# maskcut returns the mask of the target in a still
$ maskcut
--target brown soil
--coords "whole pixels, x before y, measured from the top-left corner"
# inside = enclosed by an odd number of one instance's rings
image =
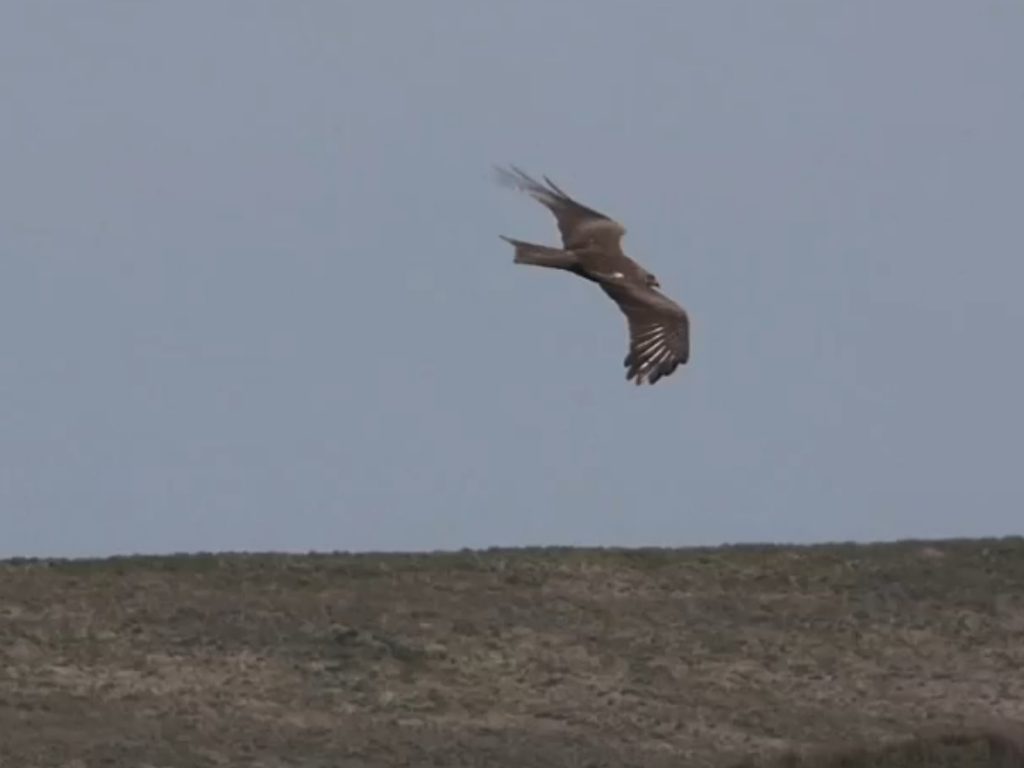
[[[309,766],[530,766],[699,766],[749,764],[829,765],[1021,765],[1013,722],[1024,722],[1024,538],[977,541],[911,542],[870,546],[746,547],[679,550],[515,550],[423,555],[220,555],[0,562],[0,767],[41,766]]]

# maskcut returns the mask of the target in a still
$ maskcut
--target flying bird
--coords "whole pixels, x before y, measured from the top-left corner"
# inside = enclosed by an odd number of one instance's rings
[[[645,381],[652,385],[689,360],[689,316],[684,308],[661,293],[657,278],[622,252],[621,241],[627,230],[619,223],[603,214],[576,201],[546,176],[542,184],[514,166],[496,169],[499,183],[524,192],[548,208],[555,217],[562,240],[562,249],[522,241],[501,235],[502,239],[514,246],[514,262],[568,271],[598,284],[626,315],[629,337],[629,350],[624,362],[627,380],[634,380],[638,386]]]

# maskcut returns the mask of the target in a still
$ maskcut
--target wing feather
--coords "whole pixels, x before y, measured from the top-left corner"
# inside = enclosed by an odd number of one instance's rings
[[[621,224],[602,213],[579,203],[546,176],[543,177],[545,185],[534,179],[513,164],[510,168],[495,167],[499,182],[525,192],[548,208],[555,217],[565,248],[571,250],[595,245],[613,252],[621,252],[620,241],[627,231]]]
[[[688,314],[680,305],[653,289],[626,282],[604,282],[601,287],[615,301],[627,318],[630,341],[629,351],[623,363],[627,370],[626,377],[639,385],[645,380],[652,385],[660,379],[673,373],[677,367],[688,363],[690,350]]]

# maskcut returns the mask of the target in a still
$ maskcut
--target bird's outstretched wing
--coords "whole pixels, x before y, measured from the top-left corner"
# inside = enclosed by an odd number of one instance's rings
[[[649,384],[654,384],[661,378],[674,372],[678,366],[686,363],[689,358],[690,348],[688,315],[682,307],[656,290],[629,282],[618,282],[613,280],[600,283],[603,289],[618,305],[627,318],[630,340],[629,352],[623,362],[627,370],[626,378],[639,385],[646,379]]]
[[[568,250],[595,247],[605,250],[621,253],[621,239],[627,231],[621,224],[602,213],[581,204],[572,198],[547,177],[543,177],[545,184],[540,183],[515,166],[495,168],[499,182],[525,192],[548,208],[556,218],[564,246]]]

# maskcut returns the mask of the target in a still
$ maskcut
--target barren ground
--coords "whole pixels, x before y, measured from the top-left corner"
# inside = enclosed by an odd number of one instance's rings
[[[0,766],[152,766],[530,766],[713,766],[776,758],[791,749],[815,754],[859,743],[879,750],[860,764],[984,765],[992,751],[984,740],[937,746],[926,760],[916,747],[887,762],[878,757],[904,748],[879,746],[926,730],[949,738],[982,721],[1024,722],[1024,538],[976,541],[912,542],[869,546],[759,547],[676,550],[515,550],[423,555],[208,555],[124,558],[95,561],[0,561]]]

